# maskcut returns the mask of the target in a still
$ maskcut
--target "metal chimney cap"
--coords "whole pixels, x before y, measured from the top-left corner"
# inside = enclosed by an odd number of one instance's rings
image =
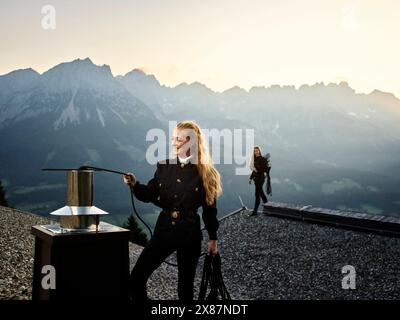
[[[109,213],[100,209],[95,206],[65,206],[63,207],[50,213],[51,215],[62,216],[66,216],[85,215],[105,215],[109,214]]]

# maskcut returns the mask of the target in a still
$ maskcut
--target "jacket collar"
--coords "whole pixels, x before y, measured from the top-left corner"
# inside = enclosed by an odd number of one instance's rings
[[[178,161],[181,165],[182,164],[186,165],[190,163],[190,161],[193,157],[193,155],[188,156],[190,157],[182,158],[178,156],[177,159],[178,157]]]

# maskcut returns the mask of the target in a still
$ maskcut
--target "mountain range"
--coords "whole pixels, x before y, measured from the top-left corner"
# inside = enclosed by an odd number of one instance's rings
[[[41,74],[31,69],[15,70],[0,77],[0,177],[7,191],[8,201],[16,207],[45,215],[65,204],[65,173],[45,172],[42,168],[70,168],[88,165],[135,172],[139,180],[144,182],[152,177],[155,168],[145,161],[145,153],[150,144],[145,135],[153,127],[168,131],[168,120],[195,119],[203,128],[232,129],[255,129],[255,143],[261,145],[264,153],[271,153],[273,195],[270,200],[333,208],[344,208],[390,215],[400,214],[400,104],[400,100],[390,93],[376,90],[368,94],[357,93],[347,83],[303,85],[298,88],[291,86],[252,87],[249,91],[237,86],[219,93],[198,82],[170,87],[160,84],[156,77],[135,69],[123,76],[114,76],[108,65],[98,66],[88,58],[60,64]],[[119,223],[131,212],[129,191],[118,176],[105,173],[95,173],[95,205],[111,213],[114,222]],[[252,207],[254,187],[248,185],[248,177],[235,175],[235,164],[216,165],[223,177],[224,193],[218,203],[221,215],[240,206],[237,196],[241,196],[248,207]],[[157,211],[153,206],[140,204],[140,210],[148,214],[148,219],[154,221]],[[221,141],[222,148],[227,144]]]

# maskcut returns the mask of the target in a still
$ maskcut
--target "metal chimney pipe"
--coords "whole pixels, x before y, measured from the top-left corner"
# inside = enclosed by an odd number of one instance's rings
[[[93,188],[94,170],[79,170],[73,169],[67,171],[67,205],[49,214],[60,216],[60,228],[73,231],[74,230],[98,230],[99,220],[99,215],[109,214],[93,205]]]
[[[93,180],[94,172],[90,170],[70,170],[67,175],[67,206],[93,206]]]

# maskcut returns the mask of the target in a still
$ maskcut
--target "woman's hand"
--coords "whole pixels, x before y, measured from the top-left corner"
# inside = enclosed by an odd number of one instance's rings
[[[208,252],[212,254],[213,255],[215,255],[218,251],[217,244],[217,240],[209,240],[208,243]]]
[[[133,187],[136,183],[136,178],[133,173],[130,172],[125,175],[124,174],[123,180],[124,178],[124,183],[128,185],[129,186]]]

